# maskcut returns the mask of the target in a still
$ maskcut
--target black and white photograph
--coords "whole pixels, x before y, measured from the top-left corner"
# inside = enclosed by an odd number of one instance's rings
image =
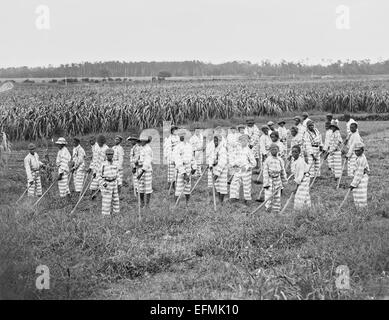
[[[250,315],[249,307],[259,308],[263,300],[389,300],[389,43],[387,39],[389,2],[378,0],[94,0],[0,0],[0,300],[136,300],[143,319],[235,316]]]

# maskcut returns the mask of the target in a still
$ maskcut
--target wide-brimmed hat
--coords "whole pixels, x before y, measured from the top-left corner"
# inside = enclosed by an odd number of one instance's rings
[[[67,145],[67,140],[66,142],[65,138],[61,137],[55,142],[55,144],[62,145]]]
[[[130,136],[125,140],[130,141],[139,141],[138,137]]]
[[[273,126],[274,124],[274,122],[273,121],[269,121],[268,123],[267,121],[267,126]]]
[[[283,120],[282,120],[278,121],[278,123],[279,125],[283,123],[284,124],[285,124],[287,123]]]
[[[147,143],[151,142],[152,138],[151,136],[141,135],[143,134],[141,134],[138,140],[141,142],[149,142]]]
[[[105,153],[107,154],[105,155],[112,154],[113,155],[114,154],[114,150],[112,148],[107,148],[109,149],[106,149]]]
[[[121,142],[123,139],[123,137],[119,135],[117,135],[116,134],[115,139],[119,139]]]
[[[357,142],[354,146],[354,151],[356,150],[360,150],[365,148],[365,145],[361,142]]]
[[[301,118],[298,116],[293,117],[294,120],[298,120],[301,121]]]
[[[308,128],[309,125],[314,124],[314,121],[310,120],[306,122],[308,123],[306,125]]]
[[[307,112],[303,112],[302,115],[303,116],[307,116],[308,118],[309,114]]]
[[[275,148],[278,150],[279,150],[279,146],[277,144],[273,143],[272,143],[269,148],[269,150],[271,150]]]
[[[239,136],[238,141],[242,142],[243,141],[249,141],[250,138],[249,137],[247,134],[243,134]]]
[[[80,144],[80,140],[81,141],[79,137],[74,137],[73,140],[79,142]]]
[[[35,144],[31,143],[28,145],[28,150],[32,150],[36,149],[36,148]]]
[[[240,125],[236,125],[238,126],[236,127],[238,130],[242,128],[245,129],[246,126],[242,124],[238,124]]]
[[[249,117],[247,118],[246,119],[246,123],[253,123],[255,121],[254,118],[255,117]]]
[[[261,130],[265,129],[269,130],[269,127],[266,125],[262,125],[261,128]]]

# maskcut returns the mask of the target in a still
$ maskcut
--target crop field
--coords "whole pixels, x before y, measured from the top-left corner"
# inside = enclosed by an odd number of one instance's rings
[[[12,140],[47,138],[56,135],[84,135],[98,131],[105,132],[123,131],[135,128],[154,128],[162,125],[163,121],[171,121],[177,124],[187,124],[194,121],[201,122],[212,119],[228,119],[244,117],[248,115],[273,117],[295,112],[307,111],[340,113],[344,111],[371,113],[389,113],[389,80],[379,80],[359,81],[355,80],[288,81],[229,80],[177,82],[157,83],[106,84],[42,85],[29,85],[17,84],[15,89],[0,96],[0,126]]]
[[[137,201],[133,194],[129,164],[129,146],[125,144],[125,183],[120,214],[104,219],[101,214],[101,196],[94,201],[85,198],[74,214],[70,214],[77,200],[74,195],[70,201],[59,199],[56,186],[36,209],[32,209],[32,200],[26,198],[16,205],[16,201],[25,189],[26,179],[23,164],[28,139],[37,139],[38,153],[42,158],[47,146],[43,141],[63,135],[69,140],[73,134],[79,134],[89,159],[92,153],[87,141],[93,132],[106,132],[110,146],[116,132],[121,131],[123,136],[140,132],[141,128],[160,128],[163,120],[173,120],[190,129],[195,122],[207,128],[244,122],[244,115],[254,114],[258,126],[270,119],[288,118],[286,127],[293,125],[288,116],[310,109],[320,131],[324,133],[324,111],[340,113],[346,110],[365,114],[387,112],[389,105],[388,83],[384,81],[355,81],[285,82],[265,83],[241,80],[187,83],[112,85],[77,85],[65,87],[39,85],[17,86],[15,90],[0,96],[2,127],[11,137],[13,151],[0,177],[0,299],[292,299],[389,299],[389,121],[359,121],[359,129],[366,146],[366,155],[371,171],[368,190],[368,210],[356,211],[351,196],[339,214],[335,214],[346,193],[351,179],[344,176],[340,190],[335,190],[336,182],[328,173],[327,164],[323,165],[323,177],[317,180],[311,190],[313,210],[294,214],[290,206],[282,217],[276,217],[263,209],[253,216],[249,215],[260,203],[253,201],[246,207],[243,202],[218,204],[218,210],[214,213],[205,178],[200,182],[191,199],[191,206],[186,208],[183,201],[175,210],[172,196],[168,196],[165,165],[154,165],[151,211],[142,211],[142,221],[137,220]],[[38,291],[35,286],[36,267],[46,264],[50,270],[50,290]],[[341,289],[337,286],[339,265],[349,269],[349,289]],[[283,191],[282,204],[286,202],[293,188],[292,182]],[[252,183],[252,194],[255,199],[262,185]],[[57,150],[50,144],[47,150],[53,162]],[[345,123],[341,122],[341,133],[345,134]],[[49,186],[44,180],[44,190]]]

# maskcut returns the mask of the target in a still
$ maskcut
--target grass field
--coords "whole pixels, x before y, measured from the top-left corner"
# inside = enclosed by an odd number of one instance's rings
[[[69,215],[77,198],[70,203],[58,199],[56,187],[37,209],[32,211],[30,199],[25,199],[18,205],[13,204],[23,191],[26,183],[23,162],[25,142],[14,143],[15,154],[11,157],[8,170],[2,173],[0,182],[0,298],[17,299],[78,299],[298,299],[383,299],[389,296],[389,175],[389,121],[360,122],[360,131],[367,146],[366,154],[371,170],[368,193],[369,209],[360,213],[354,209],[351,196],[340,215],[335,214],[347,190],[343,188],[335,191],[335,181],[328,176],[326,163],[323,167],[324,178],[317,181],[311,191],[314,207],[311,211],[297,214],[288,209],[284,217],[277,218],[263,210],[254,216],[247,216],[259,203],[253,202],[246,208],[243,203],[218,205],[217,213],[212,211],[205,178],[192,196],[192,205],[187,210],[182,202],[177,210],[173,210],[172,198],[167,197],[165,166],[154,165],[153,183],[154,189],[150,212],[144,213],[142,222],[137,221],[137,203],[130,186],[125,188],[120,215],[107,218],[101,216],[101,201],[84,200],[74,215]],[[35,270],[38,265],[47,265],[50,269],[50,290],[38,291],[35,287]],[[336,289],[336,267],[346,265],[350,271],[350,290]],[[290,183],[282,198],[284,204],[293,187]],[[255,198],[261,186],[253,183],[253,194]],[[86,135],[81,142],[90,156]],[[125,178],[130,178],[128,167],[125,171]],[[346,178],[342,181],[347,186],[351,179]],[[323,132],[323,121],[317,124]],[[54,149],[49,151],[52,159],[55,153]]]

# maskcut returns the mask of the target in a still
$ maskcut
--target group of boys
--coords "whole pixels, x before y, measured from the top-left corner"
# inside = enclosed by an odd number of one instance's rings
[[[174,191],[176,203],[183,194],[188,205],[192,191],[192,177],[201,177],[207,172],[207,184],[211,195],[215,194],[221,204],[225,201],[225,196],[229,194],[230,202],[237,202],[240,198],[240,189],[242,184],[245,205],[252,199],[252,175],[258,174],[257,182],[263,176],[264,199],[259,195],[256,201],[265,201],[266,210],[278,213],[281,209],[281,193],[290,177],[294,176],[295,188],[294,210],[308,209],[311,205],[310,194],[310,186],[312,181],[321,175],[321,168],[324,160],[328,161],[328,167],[336,179],[340,178],[343,170],[342,155],[348,163],[347,172],[349,177],[353,177],[350,187],[353,191],[355,206],[360,207],[367,207],[367,189],[369,168],[364,152],[363,142],[358,132],[358,125],[347,113],[344,117],[347,129],[347,137],[343,142],[337,120],[333,119],[332,113],[327,115],[325,139],[323,144],[322,135],[305,111],[301,117],[294,117],[295,124],[288,131],[283,120],[278,122],[278,129],[271,120],[259,130],[252,117],[246,119],[246,125],[233,126],[226,130],[220,127],[208,131],[208,136],[204,137],[200,128],[196,128],[193,135],[187,130],[173,126],[163,144],[163,151],[167,166],[167,188]],[[100,190],[102,197],[102,214],[119,213],[119,196],[123,182],[124,149],[121,145],[123,138],[116,135],[115,144],[111,149],[107,146],[105,136],[99,135],[96,141],[91,138],[92,158],[88,169],[86,171],[86,154],[77,137],[73,139],[73,149],[72,156],[66,147],[67,143],[63,137],[55,141],[59,149],[56,161],[58,172],[58,185],[60,197],[70,196],[69,183],[72,175],[74,179],[74,190],[81,195],[86,189],[86,173],[91,174],[90,188],[93,200]],[[140,136],[139,138],[130,137],[127,139],[131,145],[130,160],[133,188],[141,207],[149,208],[152,190],[153,160],[153,152],[150,146],[151,137]],[[24,160],[28,182],[28,196],[42,196],[42,191],[39,172],[44,163],[40,162],[34,145],[29,144],[29,153]],[[291,175],[287,178],[286,172],[290,165]]]

